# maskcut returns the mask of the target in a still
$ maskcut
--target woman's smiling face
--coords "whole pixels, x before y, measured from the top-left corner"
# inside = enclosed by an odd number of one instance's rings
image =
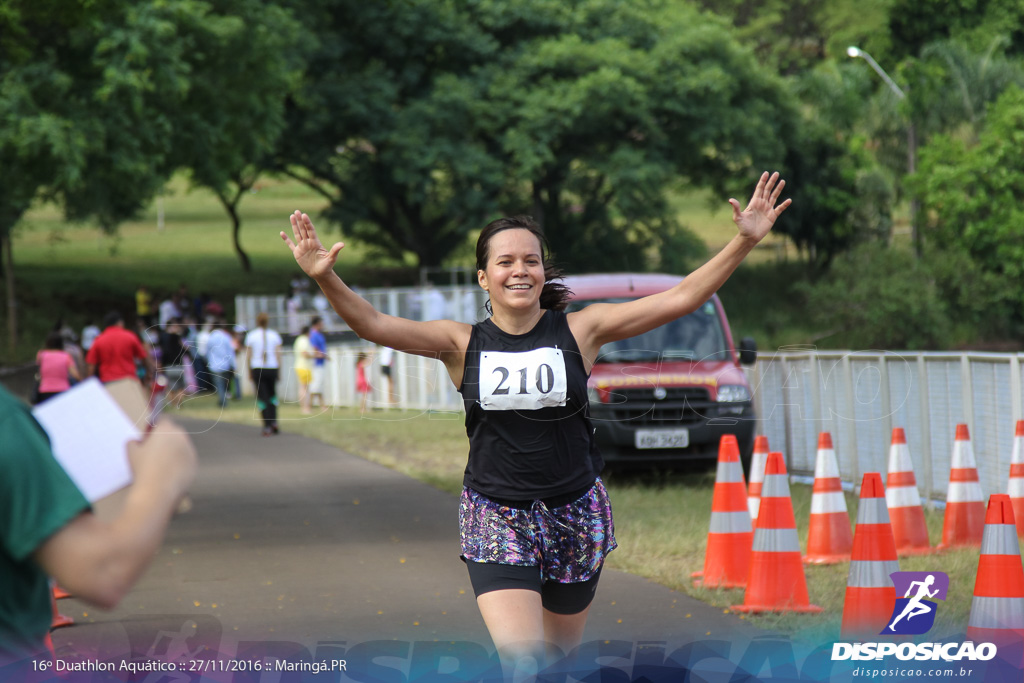
[[[486,265],[486,270],[478,271],[478,279],[480,286],[489,292],[492,306],[520,309],[538,305],[541,291],[545,282],[545,274],[540,240],[527,229],[507,229],[493,235],[489,241]]]

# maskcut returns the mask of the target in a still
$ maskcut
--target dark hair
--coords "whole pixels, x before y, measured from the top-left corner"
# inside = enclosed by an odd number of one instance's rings
[[[489,253],[489,244],[492,238],[500,232],[511,229],[523,229],[532,233],[540,242],[542,263],[544,270],[545,281],[540,296],[540,308],[560,311],[565,309],[573,292],[560,281],[564,276],[564,272],[549,261],[549,248],[545,237],[531,216],[518,215],[494,220],[483,228],[478,239],[476,249],[476,264],[478,270],[486,270]],[[485,306],[488,313],[493,314],[489,299]]]
[[[313,316],[310,322],[310,327],[314,326],[322,322],[322,317],[318,315],[314,315],[316,316]]]
[[[103,321],[103,328],[105,329],[123,321],[123,317],[120,312],[113,310],[105,314]]]
[[[59,331],[51,331],[47,336],[44,345],[44,349],[49,350],[64,350],[64,339],[63,334]]]

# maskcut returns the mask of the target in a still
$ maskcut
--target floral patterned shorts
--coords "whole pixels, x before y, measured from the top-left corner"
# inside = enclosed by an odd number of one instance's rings
[[[521,507],[497,502],[470,488],[464,488],[459,509],[462,555],[467,561],[522,566],[538,566],[545,580],[570,583],[587,581],[598,573],[607,554],[617,546],[610,502],[602,481],[599,477],[590,489],[579,498],[567,504],[550,507],[538,499]]]

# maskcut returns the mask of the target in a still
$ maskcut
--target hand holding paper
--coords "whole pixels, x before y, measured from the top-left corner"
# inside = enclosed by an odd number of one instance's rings
[[[151,490],[167,492],[172,502],[176,502],[183,496],[195,477],[197,466],[196,453],[190,440],[182,428],[167,418],[162,418],[157,421],[143,441],[129,443],[128,454],[135,479],[135,485]]]

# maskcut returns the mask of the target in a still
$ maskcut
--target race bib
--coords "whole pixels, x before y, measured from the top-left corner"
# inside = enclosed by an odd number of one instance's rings
[[[484,410],[533,410],[545,407],[564,406],[566,402],[567,384],[564,358],[561,350],[553,348],[541,348],[525,352],[481,352],[480,357],[480,403]]]

